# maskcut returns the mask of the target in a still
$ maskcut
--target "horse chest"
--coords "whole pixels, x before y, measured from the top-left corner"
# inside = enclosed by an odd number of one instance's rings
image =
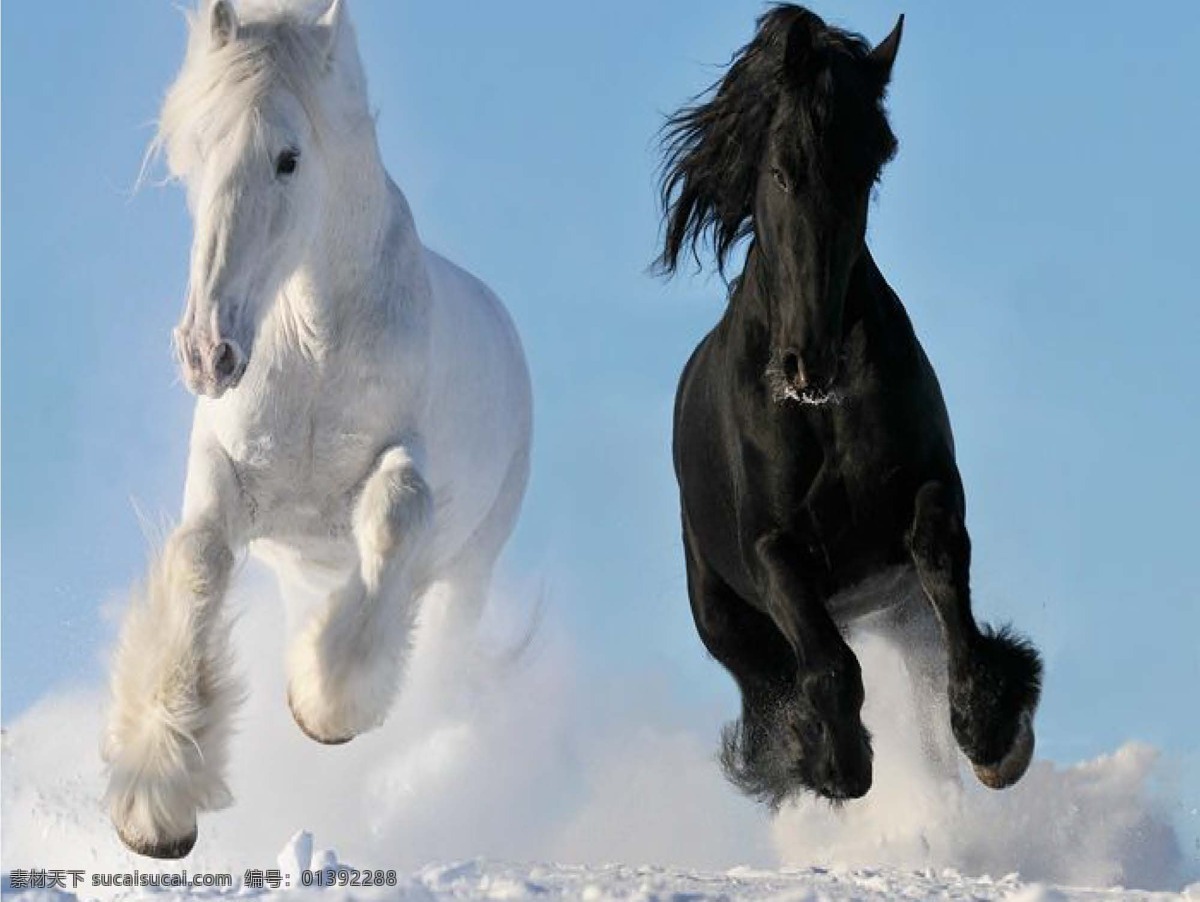
[[[365,430],[365,425],[341,415],[315,408],[289,418],[269,416],[233,444],[233,459],[243,474],[254,481],[292,487],[297,491],[308,492],[327,484],[337,485],[362,474],[378,451],[378,438]]]
[[[743,548],[749,548],[761,533],[782,529],[792,535],[805,556],[806,565],[830,593],[839,592],[868,577],[905,559],[902,540],[910,515],[914,465],[894,439],[886,416],[867,407],[798,413],[796,417],[772,435],[774,453],[757,455],[758,465],[750,468],[742,497]]]
[[[906,468],[904,455],[894,442],[887,418],[869,408],[860,406],[852,410],[839,408],[819,413],[797,413],[794,418],[782,420],[778,431],[772,435],[772,452],[762,456],[770,462],[770,479],[775,485],[778,496],[799,503],[803,509],[815,515],[868,516],[878,507],[888,505],[890,487]]]
[[[261,402],[242,406],[229,420],[223,442],[255,511],[256,532],[263,535],[311,535],[336,536],[348,533],[354,496],[387,442],[395,435],[395,414],[371,402],[378,389],[364,382],[354,398],[351,393],[322,391],[300,376],[286,391],[264,394]]]

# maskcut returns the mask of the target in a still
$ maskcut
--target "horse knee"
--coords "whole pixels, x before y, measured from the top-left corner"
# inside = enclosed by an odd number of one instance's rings
[[[401,448],[391,448],[382,456],[378,467],[364,486],[355,508],[353,529],[364,559],[385,560],[394,556],[423,532],[433,513],[429,489],[408,452]]]
[[[205,523],[181,527],[169,539],[162,557],[164,573],[170,585],[181,587],[195,597],[206,598],[222,594],[226,589],[233,565],[233,553],[223,532],[214,525]]]
[[[961,512],[961,507],[945,484],[935,481],[924,484],[915,498],[913,522],[908,535],[909,548],[918,565],[931,570],[949,571],[957,561],[970,559],[970,541]]]

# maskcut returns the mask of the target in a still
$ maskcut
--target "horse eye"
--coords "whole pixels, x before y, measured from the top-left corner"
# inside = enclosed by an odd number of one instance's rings
[[[790,183],[785,173],[779,167],[772,167],[771,174],[777,186],[786,193],[790,193],[791,188]]]
[[[289,149],[280,153],[276,160],[275,169],[277,176],[287,176],[291,175],[296,171],[300,154],[298,151]]]

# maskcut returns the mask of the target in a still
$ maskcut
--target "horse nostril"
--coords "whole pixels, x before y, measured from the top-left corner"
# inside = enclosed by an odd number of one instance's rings
[[[807,387],[809,381],[800,360],[800,355],[795,351],[790,350],[784,353],[782,360],[783,374],[788,382],[795,385],[802,390]]]
[[[213,374],[218,381],[225,381],[232,378],[236,373],[240,364],[240,355],[236,347],[230,341],[221,341],[214,350],[213,359]]]

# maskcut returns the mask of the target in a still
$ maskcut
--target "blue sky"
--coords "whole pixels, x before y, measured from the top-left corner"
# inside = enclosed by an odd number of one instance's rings
[[[1188,777],[1194,808],[1200,747],[1200,571],[1195,556],[1200,416],[1196,150],[1200,137],[1193,51],[1200,45],[1200,8],[1188,0],[1153,2],[1135,19],[1127,4],[958,4],[864,0],[852,9],[822,1],[816,10],[877,40],[903,10],[909,16],[889,103],[901,147],[873,206],[869,240],[882,269],[903,299],[942,381],[956,432],[975,550],[976,608],[985,619],[1012,620],[1044,649],[1049,672],[1039,723],[1039,752],[1069,762],[1138,738],[1168,750]],[[537,426],[533,483],[505,571],[540,578],[593,670],[665,675],[680,706],[734,708],[727,677],[702,654],[687,612],[669,448],[670,407],[677,375],[691,348],[721,313],[723,287],[707,274],[664,284],[645,272],[656,251],[655,133],[665,114],[708,85],[750,33],[759,2],[614,0],[601,6],[542,2],[455,4],[351,0],[386,162],[411,202],[424,240],[487,280],[507,302],[525,339],[535,382]],[[6,723],[55,686],[96,682],[112,631],[99,609],[140,574],[147,551],[135,504],[155,522],[177,510],[191,403],[172,366],[168,336],[181,311],[190,231],[181,191],[149,185],[131,193],[160,98],[183,56],[184,20],[166,0],[126,0],[119,4],[8,4],[2,47],[3,164],[3,717]]]

